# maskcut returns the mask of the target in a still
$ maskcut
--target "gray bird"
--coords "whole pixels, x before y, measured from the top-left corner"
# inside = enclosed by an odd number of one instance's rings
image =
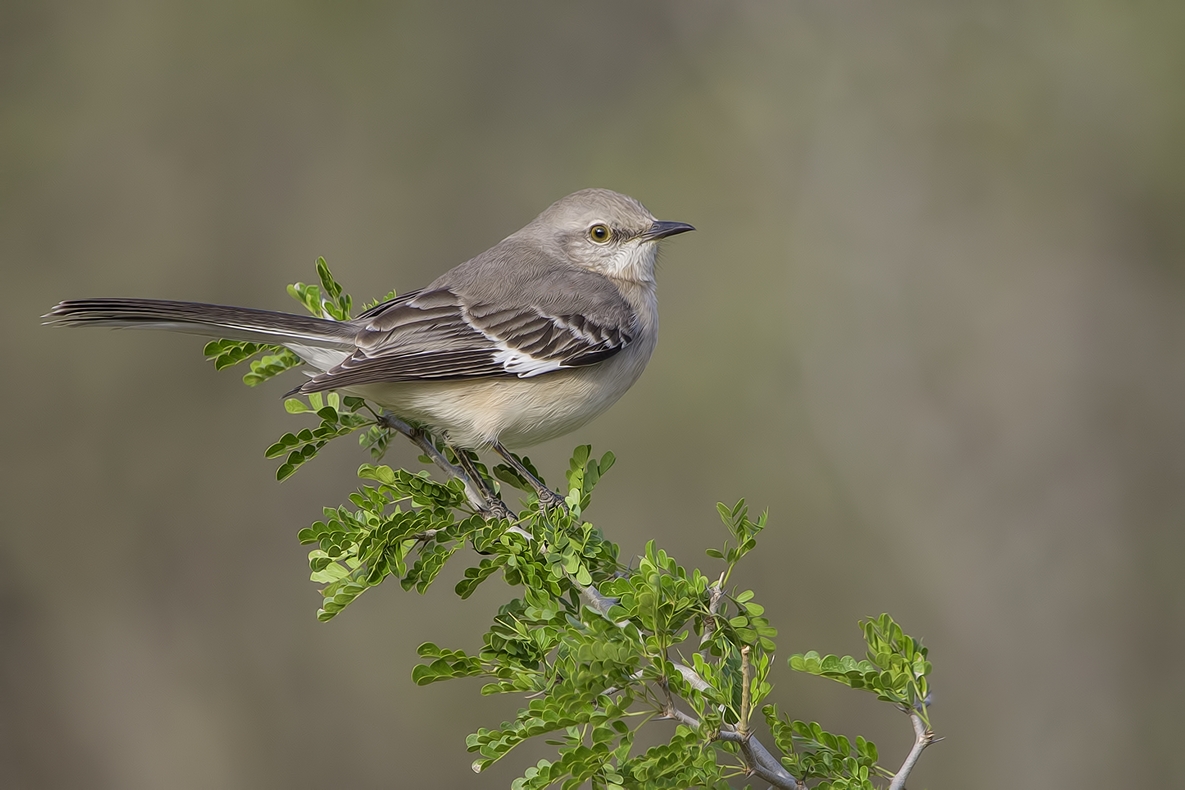
[[[45,316],[47,325],[158,329],[286,346],[317,372],[293,392],[305,393],[334,390],[367,398],[409,424],[421,426],[459,449],[493,448],[534,484],[546,506],[562,503],[514,459],[507,448],[524,448],[575,431],[608,408],[639,378],[656,345],[658,329],[655,265],[658,240],[695,229],[683,222],[659,221],[636,199],[604,189],[585,189],[558,200],[524,228],[421,288],[380,304],[347,322],[255,309],[177,301],[109,298],[62,301]]]

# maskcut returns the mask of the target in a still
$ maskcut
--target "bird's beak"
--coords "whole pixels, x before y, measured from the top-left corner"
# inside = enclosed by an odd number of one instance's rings
[[[671,221],[655,221],[648,230],[642,234],[643,241],[654,241],[671,236],[686,232],[696,230],[693,226],[687,223]]]

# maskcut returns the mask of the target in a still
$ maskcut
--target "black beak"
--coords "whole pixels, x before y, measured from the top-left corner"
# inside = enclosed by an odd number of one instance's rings
[[[654,241],[671,236],[686,232],[696,230],[693,226],[687,223],[670,221],[655,221],[648,230],[642,234],[642,238],[647,241]]]

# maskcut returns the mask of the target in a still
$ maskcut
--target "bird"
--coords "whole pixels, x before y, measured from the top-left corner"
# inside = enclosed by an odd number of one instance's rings
[[[445,272],[423,288],[403,293],[345,321],[257,309],[180,301],[128,298],[98,298],[61,301],[43,317],[48,325],[68,327],[91,326],[161,330],[279,345],[288,348],[311,369],[310,377],[292,393],[337,391],[369,400],[400,420],[438,437],[455,450],[494,450],[531,483],[544,507],[562,506],[564,499],[544,486],[511,452],[576,431],[610,407],[637,381],[655,350],[659,327],[655,269],[659,241],[696,229],[684,222],[658,220],[640,201],[608,189],[581,189],[555,202],[525,226],[483,252]]]

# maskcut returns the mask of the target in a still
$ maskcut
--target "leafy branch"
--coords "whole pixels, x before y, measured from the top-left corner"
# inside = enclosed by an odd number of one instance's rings
[[[585,518],[596,485],[615,463],[611,452],[596,459],[587,445],[576,448],[565,474],[565,508],[542,509],[533,486],[508,464],[487,467],[470,451],[451,448],[422,427],[409,424],[360,398],[332,393],[285,401],[288,412],[316,417],[318,425],[285,434],[267,449],[268,458],[283,458],[276,478],[289,478],[332,440],[355,432],[375,458],[359,468],[360,488],[299,534],[323,600],[317,618],[331,620],[367,590],[392,577],[406,590],[427,591],[452,557],[469,555],[471,563],[453,589],[463,600],[498,574],[516,595],[502,605],[473,652],[423,643],[411,678],[418,686],[463,676],[484,678],[481,694],[522,693],[530,700],[515,717],[493,729],[480,728],[466,740],[475,771],[482,771],[531,738],[547,737],[557,756],[528,768],[512,785],[517,790],[590,785],[596,789],[726,787],[733,778],[755,778],[779,788],[902,788],[923,750],[936,739],[930,727],[927,649],[886,614],[861,623],[867,651],[863,659],[806,652],[789,658],[790,669],[834,680],[894,705],[911,717],[916,744],[895,772],[882,765],[875,743],[828,732],[820,724],[789,719],[764,700],[771,695],[776,633],[752,591],[730,586],[740,562],[755,548],[768,516],[751,519],[745,501],[717,507],[730,539],[707,555],[724,565],[711,575],[684,565],[650,541],[636,563],[623,564],[619,548]],[[204,349],[219,370],[252,359],[245,382],[252,386],[302,363],[283,347],[217,339]],[[353,302],[318,258],[319,285],[294,284],[288,292],[316,316],[348,321]],[[396,433],[412,441],[440,476],[377,464]],[[644,750],[635,747],[638,731],[674,723],[665,741]],[[761,742],[752,711],[760,710],[774,751]],[[522,494],[515,509],[503,502],[503,492]],[[515,458],[542,481],[528,458]]]

